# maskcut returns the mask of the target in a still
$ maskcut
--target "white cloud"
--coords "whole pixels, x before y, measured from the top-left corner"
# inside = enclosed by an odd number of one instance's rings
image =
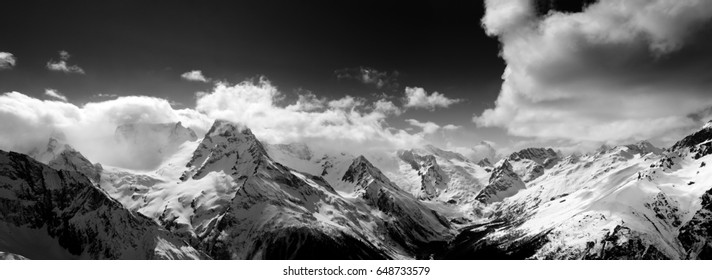
[[[373,105],[374,109],[375,112],[379,112],[384,114],[385,115],[400,115],[403,111],[399,108],[392,102],[388,100],[382,99],[377,100]]]
[[[247,81],[237,84],[218,83],[210,93],[199,94],[196,109],[211,118],[229,120],[244,123],[260,138],[270,143],[304,142],[327,149],[340,150],[348,146],[353,153],[364,153],[370,150],[410,147],[420,144],[423,140],[420,135],[412,135],[403,130],[395,129],[385,124],[385,114],[375,111],[363,113],[363,101],[349,96],[336,100],[329,101],[327,107],[320,111],[312,111],[296,110],[296,105],[283,107],[276,105],[275,100],[281,99],[281,93],[267,79],[263,78],[256,82]]]
[[[422,129],[422,133],[425,134],[432,134],[436,132],[436,131],[440,129],[440,126],[432,122],[421,122],[414,119],[406,119],[406,122],[413,126],[419,127]]]
[[[49,60],[46,65],[47,69],[54,71],[60,71],[66,73],[70,73],[85,74],[83,69],[77,65],[68,65],[67,62],[70,57],[69,53],[65,51],[59,51],[60,57],[59,61]]]
[[[363,100],[359,98],[355,98],[348,95],[340,99],[332,100],[327,103],[329,108],[336,109],[352,109],[356,107],[361,106],[365,103],[364,102]]]
[[[142,122],[153,123],[180,122],[200,133],[204,133],[210,126],[211,120],[191,109],[173,110],[167,100],[151,97],[129,96],[101,102],[88,103],[80,107],[70,103],[38,99],[16,92],[0,94],[0,131],[0,149],[27,153],[32,149],[46,145],[49,136],[55,132],[61,132],[67,136],[67,141],[93,161],[109,165],[131,168],[143,168],[163,160],[155,155],[138,153],[141,149],[140,145],[130,145],[122,146],[114,144],[114,131],[119,124]]]
[[[712,1],[626,0],[599,0],[580,13],[552,13],[537,17],[530,1],[506,0],[488,0],[482,22],[488,34],[498,37],[502,44],[502,56],[507,64],[500,93],[494,107],[473,118],[479,126],[504,127],[511,135],[549,139],[565,139],[576,141],[626,142],[645,139],[678,138],[669,136],[683,134],[688,129],[700,125],[690,115],[712,106],[708,93],[710,76],[702,61],[709,61],[712,57],[708,50],[712,45],[705,38],[711,30],[705,25],[712,16]]]
[[[454,124],[449,124],[444,126],[443,125],[443,129],[448,130],[456,130],[461,128],[461,126],[453,125]]]
[[[471,147],[450,147],[450,149],[456,152],[460,153],[465,156],[472,161],[476,163],[486,158],[493,164],[501,157],[498,153],[496,144],[492,142],[488,141],[482,141],[477,144]],[[506,154],[507,154],[514,151],[507,151]]]
[[[11,53],[5,52],[0,52],[0,70],[13,68],[16,64],[16,60],[15,56]]]
[[[303,94],[299,94],[297,102],[286,107],[287,110],[300,111],[313,111],[325,108],[326,98],[319,98],[311,92],[307,92]]]
[[[47,90],[46,88],[44,94],[47,96],[66,102],[68,101],[66,96],[65,96],[59,92],[57,90],[48,88]]]
[[[442,94],[435,92],[429,95],[423,88],[417,87],[405,87],[405,102],[404,107],[409,108],[422,108],[427,109],[432,111],[438,107],[446,108],[453,104],[460,102],[460,99],[451,99]]]
[[[207,83],[209,80],[203,75],[201,70],[191,70],[193,71],[186,72],[181,75],[181,78],[190,81],[195,81]]]

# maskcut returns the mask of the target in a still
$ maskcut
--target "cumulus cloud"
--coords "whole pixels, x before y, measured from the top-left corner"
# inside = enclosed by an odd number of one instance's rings
[[[501,54],[507,65],[502,77],[504,81],[494,107],[473,118],[479,126],[504,127],[511,135],[549,139],[564,139],[575,141],[625,142],[634,140],[671,138],[670,134],[681,134],[700,124],[689,116],[712,106],[708,91],[712,78],[707,61],[712,60],[710,37],[712,30],[706,25],[712,17],[712,1],[626,0],[601,0],[588,6],[581,13],[565,13],[552,11],[543,15],[536,14],[532,1],[506,0],[488,0],[482,24],[489,35],[498,37],[502,44]]]
[[[287,106],[286,109],[296,111],[313,111],[323,109],[325,108],[325,104],[327,103],[326,98],[320,98],[310,91],[306,91],[305,93],[298,95],[298,99],[296,103]]]
[[[327,104],[320,110],[302,110],[305,106],[293,104],[283,107],[275,103],[282,98],[282,94],[268,79],[262,78],[258,81],[247,81],[237,84],[217,83],[211,92],[198,94],[196,110],[214,119],[224,119],[244,123],[261,139],[269,143],[281,143],[302,142],[328,149],[341,150],[345,147],[350,147],[351,152],[358,154],[380,149],[390,149],[420,145],[423,141],[421,135],[414,135],[402,130],[389,127],[385,122],[386,115],[380,111],[367,109],[375,106],[366,106],[363,100],[349,96],[326,102],[319,101],[318,104]]]
[[[166,100],[157,98],[137,96],[120,97],[113,100],[89,103],[79,106],[61,101],[41,100],[16,92],[0,94],[0,128],[3,132],[0,136],[0,149],[26,153],[33,149],[46,145],[48,138],[55,133],[60,132],[66,136],[68,142],[84,154],[93,162],[129,168],[140,168],[147,167],[145,163],[160,162],[162,159],[150,154],[143,154],[135,152],[141,150],[140,144],[120,146],[114,142],[114,132],[118,125],[129,123],[164,123],[181,121],[185,125],[203,134],[212,123],[209,118],[190,109],[174,110]]]
[[[54,89],[48,89],[50,88],[46,89],[45,90],[44,94],[47,96],[66,102],[68,101],[66,96],[65,96],[56,90]]]
[[[352,109],[356,107],[361,106],[364,104],[364,100],[350,96],[346,96],[340,99],[332,100],[327,103],[329,108],[336,109]]]
[[[422,88],[418,87],[405,87],[405,102],[404,107],[409,108],[420,108],[427,109],[432,111],[439,107],[446,108],[453,104],[460,102],[462,100],[456,99],[452,99],[447,97],[443,94],[436,92],[429,94]]]
[[[375,87],[380,89],[386,87],[398,87],[397,79],[399,75],[399,71],[395,71],[391,73],[384,71],[380,71],[373,68],[367,67],[360,67],[356,68],[347,68],[336,70],[335,73],[338,79],[351,79],[359,81],[364,84],[374,85]]]
[[[192,81],[202,82],[206,83],[210,80],[203,75],[201,70],[191,70],[193,71],[186,72],[181,75],[181,78],[185,80]]]
[[[373,104],[374,109],[373,110],[377,112],[379,112],[385,115],[400,115],[403,111],[398,107],[391,101],[384,99],[380,99]]]
[[[413,126],[421,128],[423,134],[432,134],[439,130],[440,126],[435,123],[431,122],[421,122],[417,120],[413,119],[406,119],[406,122]]]
[[[0,52],[0,70],[13,68],[16,64],[16,60],[15,56],[11,53],[7,52]]]
[[[47,62],[46,66],[48,70],[54,71],[58,71],[66,73],[70,73],[85,74],[83,69],[77,65],[68,65],[67,62],[71,56],[67,51],[63,50],[59,52],[60,57],[58,61],[52,59]]]

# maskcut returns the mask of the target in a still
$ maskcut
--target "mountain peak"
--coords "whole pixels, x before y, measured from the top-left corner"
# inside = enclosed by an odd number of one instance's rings
[[[522,159],[526,159],[531,160],[539,164],[544,164],[548,160],[558,158],[559,154],[551,148],[527,148],[511,154],[508,159],[513,161],[517,161]]]
[[[708,122],[699,130],[694,133],[687,136],[673,145],[670,150],[674,151],[683,149],[684,148],[694,149],[697,146],[704,143],[710,143],[712,140],[712,122]]]
[[[221,171],[228,172],[232,175],[238,177],[244,175],[251,174],[260,162],[271,161],[266,150],[262,144],[246,125],[223,120],[216,120],[199,145],[186,167],[190,168],[183,175],[180,179],[185,180],[191,177],[195,179],[201,178],[212,171]]]
[[[703,125],[702,129],[711,129],[712,127],[712,120],[711,120],[707,122]]]

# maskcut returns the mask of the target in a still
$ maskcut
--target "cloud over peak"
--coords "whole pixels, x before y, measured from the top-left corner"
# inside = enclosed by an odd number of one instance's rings
[[[13,68],[16,64],[16,60],[15,56],[11,53],[7,52],[0,52],[0,70],[9,69]]]
[[[48,70],[54,71],[58,71],[62,72],[67,73],[86,74],[83,69],[77,65],[68,65],[67,62],[71,56],[67,51],[63,50],[59,52],[60,57],[58,61],[52,59],[47,62],[46,66]]]
[[[712,59],[710,35],[712,31],[706,24],[712,17],[712,1],[622,0],[600,0],[577,13],[550,12],[544,15],[537,14],[532,1],[504,0],[488,0],[482,23],[489,35],[498,37],[502,44],[501,54],[507,65],[502,77],[504,81],[494,107],[472,118],[479,126],[504,127],[511,135],[549,139],[564,139],[574,141],[624,142],[634,140],[662,138],[671,133],[684,133],[685,129],[697,126],[696,121],[687,116],[712,106],[708,92],[712,75],[705,61]]]

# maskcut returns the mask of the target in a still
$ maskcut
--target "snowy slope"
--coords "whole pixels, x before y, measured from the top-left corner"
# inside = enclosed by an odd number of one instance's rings
[[[70,171],[58,171],[25,155],[0,151],[0,251],[19,255],[32,259],[197,259],[206,257],[183,241],[160,227],[149,218],[131,212],[94,185],[81,173]]]
[[[445,240],[451,233],[434,212],[390,184],[386,188],[396,188],[394,208],[380,208],[355,193],[359,184],[333,177],[339,174],[344,175],[353,164],[345,154],[340,157],[328,156],[316,159],[307,148],[298,146],[268,146],[272,153],[294,163],[307,162],[312,164],[295,164],[304,170],[316,173],[327,168],[339,190],[334,188],[323,178],[291,169],[272,159],[265,148],[245,126],[217,120],[200,143],[185,142],[178,152],[153,171],[142,173],[108,167],[102,187],[119,200],[155,220],[168,229],[184,237],[213,257],[222,259],[283,258],[415,258],[418,245]],[[338,249],[330,252],[314,251],[324,246]],[[193,154],[186,153],[193,147]],[[369,187],[378,188],[380,183]],[[411,213],[412,208],[419,211]]]
[[[486,234],[468,240],[470,248],[478,248],[468,252],[470,258],[479,254],[486,248],[501,253],[502,259],[513,256],[535,258],[573,259],[581,258],[612,259],[682,259],[709,256],[707,243],[710,220],[708,191],[712,182],[712,169],[702,163],[710,160],[709,150],[705,146],[712,137],[712,131],[706,128],[679,142],[665,153],[646,142],[616,147],[605,147],[590,155],[566,157],[527,184],[526,188],[514,195],[483,209],[491,222]],[[461,236],[476,236],[472,233],[463,232]]]

